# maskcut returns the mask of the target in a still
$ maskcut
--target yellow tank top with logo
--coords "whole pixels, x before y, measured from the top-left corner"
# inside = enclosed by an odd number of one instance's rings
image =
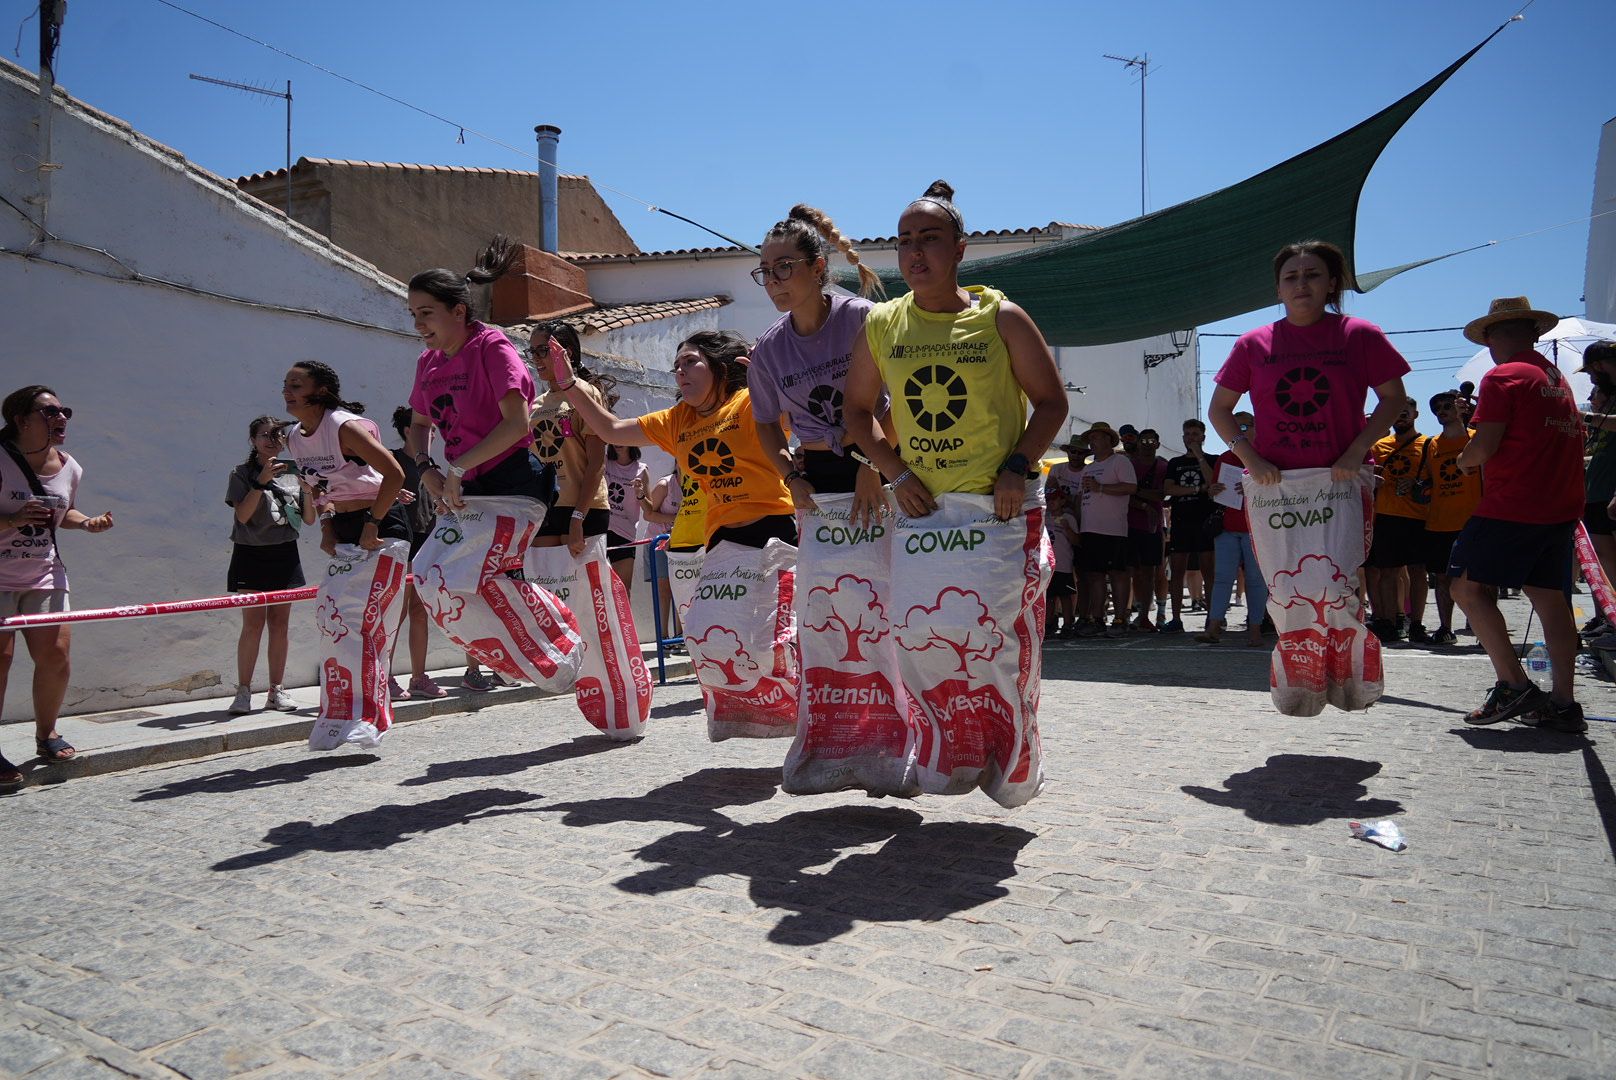
[[[891,413],[901,457],[934,495],[949,492],[990,494],[1001,464],[1024,434],[1028,403],[1011,369],[1009,353],[996,325],[1003,293],[985,286],[968,286],[977,303],[959,313],[936,313],[919,309],[911,294],[876,305],[868,314],[864,328],[872,356],[891,395]]]
[[[700,486],[688,472],[681,470],[678,474],[681,489],[679,505],[669,535],[669,546],[677,548],[701,547],[705,542],[706,497]]]

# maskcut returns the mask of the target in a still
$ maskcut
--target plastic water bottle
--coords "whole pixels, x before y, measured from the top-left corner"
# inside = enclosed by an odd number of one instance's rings
[[[1535,642],[1525,657],[1525,667],[1529,679],[1541,690],[1548,691],[1552,689],[1553,679],[1552,665],[1549,654],[1543,642]]]

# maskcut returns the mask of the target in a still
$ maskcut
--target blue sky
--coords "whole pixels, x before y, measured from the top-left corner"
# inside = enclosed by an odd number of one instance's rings
[[[1345,130],[1433,75],[1518,10],[1522,0],[1361,0],[1309,10],[1275,4],[1189,2],[806,5],[484,1],[476,4],[289,0],[273,5],[177,0],[198,12],[529,152],[535,122],[562,127],[560,166],[753,242],[797,200],[825,207],[850,236],[890,234],[900,208],[935,177],[948,178],[972,229],[1020,227],[1062,220],[1107,226],[1139,213],[1139,92],[1135,75],[1100,54],[1149,55],[1150,209],[1158,209],[1238,181]],[[1370,177],[1359,210],[1358,267],[1371,270],[1587,217],[1600,127],[1616,113],[1611,0],[1534,0],[1525,15],[1454,76],[1396,137]],[[228,177],[282,166],[285,147],[281,103],[187,80],[189,72],[263,85],[294,83],[293,155],[523,168],[532,160],[408,110],[149,0],[71,0],[57,70],[68,90]],[[1456,326],[1485,311],[1489,297],[1527,293],[1538,307],[1580,314],[1588,225],[1581,222],[1411,272],[1366,296],[1349,296],[1347,309],[1392,330]],[[1453,332],[1394,337],[1416,369],[1409,387],[1423,402],[1475,349]],[[642,248],[694,246],[717,241],[607,190],[603,193]],[[35,6],[32,0],[0,0],[0,26],[14,30]],[[1278,314],[1272,307],[1201,329],[1238,332]],[[1233,339],[1205,338],[1201,368],[1215,370]],[[19,62],[36,63],[36,22],[23,27]]]

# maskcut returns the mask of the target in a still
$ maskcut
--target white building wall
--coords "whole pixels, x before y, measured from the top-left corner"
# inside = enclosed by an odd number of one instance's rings
[[[111,509],[117,526],[106,534],[64,533],[62,539],[75,608],[214,595],[224,592],[231,514],[223,499],[228,473],[247,453],[246,425],[255,415],[284,413],[279,386],[289,364],[300,357],[325,359],[343,375],[345,396],[366,402],[391,443],[390,412],[407,398],[418,351],[399,284],[272,213],[118,122],[59,99],[55,110],[49,227],[61,239],[110,252],[112,257],[49,241],[24,258],[35,233],[18,215],[0,205],[0,293],[11,299],[1,394],[30,383],[50,384],[75,411],[66,448],[85,468],[80,507],[92,515]],[[234,647],[240,616],[224,613],[90,624],[76,628],[67,712],[74,713],[216,695],[235,683]],[[0,154],[10,162],[31,157],[37,96],[10,65],[0,69]],[[4,717],[31,717],[29,661],[18,647]],[[306,687],[316,683],[312,633],[294,633],[288,683]],[[248,299],[258,307],[126,280],[130,271]],[[0,191],[19,208],[34,191],[34,174],[0,169]],[[311,583],[325,566],[313,530],[304,530],[302,561]],[[354,326],[279,310],[304,307],[364,325]],[[437,647],[436,662],[453,663],[454,650]],[[313,618],[306,606],[294,612],[294,625]],[[256,685],[267,683],[261,661]]]

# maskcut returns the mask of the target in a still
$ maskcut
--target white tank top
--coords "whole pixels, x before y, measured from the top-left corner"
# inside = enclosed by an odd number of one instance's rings
[[[340,428],[350,422],[359,423],[379,440],[379,430],[373,422],[354,413],[339,409],[328,410],[313,435],[301,435],[301,425],[294,424],[288,434],[288,449],[296,461],[302,475],[323,492],[325,498],[334,501],[372,500],[381,486],[382,477],[371,465],[344,456],[339,441]]]

